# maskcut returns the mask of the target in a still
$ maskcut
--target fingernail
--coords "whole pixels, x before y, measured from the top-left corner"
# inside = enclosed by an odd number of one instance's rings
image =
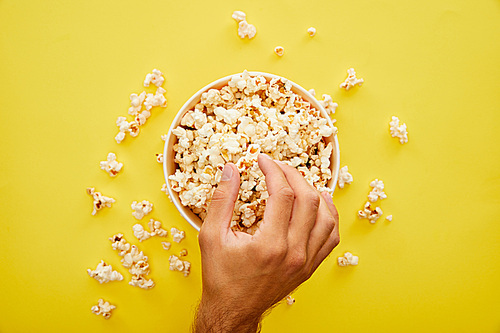
[[[271,157],[266,154],[262,153],[260,155],[268,159],[271,159]]]
[[[224,167],[223,172],[221,179],[221,181],[225,181],[230,180],[233,174],[233,168],[226,164]]]

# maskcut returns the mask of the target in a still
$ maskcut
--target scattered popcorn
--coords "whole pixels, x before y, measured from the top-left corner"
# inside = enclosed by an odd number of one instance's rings
[[[369,201],[367,201],[364,206],[363,210],[358,211],[358,217],[361,219],[368,219],[370,223],[374,224],[381,217],[383,213],[379,206],[374,209],[372,209]]]
[[[171,227],[171,233],[174,242],[179,243],[185,238],[185,232],[177,229],[178,228],[173,227],[172,229]]]
[[[153,236],[166,237],[168,233],[165,229],[161,228],[161,223],[160,221],[156,221],[152,218],[148,224],[149,232],[144,229],[142,225],[136,223],[133,227],[133,232],[135,237],[141,242],[148,239]]]
[[[171,247],[171,243],[169,242],[161,242],[162,246],[164,250],[169,250]]]
[[[364,80],[362,79],[358,79],[357,80],[355,71],[353,68],[349,68],[347,72],[348,72],[348,76],[344,82],[340,84],[340,88],[345,88],[343,89],[348,90],[356,85],[360,86],[363,84]]]
[[[344,185],[347,184],[351,184],[353,180],[353,179],[352,175],[348,172],[348,166],[345,166],[341,168],[339,172],[338,183],[339,188],[344,188]]]
[[[123,166],[123,163],[121,163],[116,160],[116,156],[114,153],[110,152],[107,157],[107,161],[101,161],[100,164],[100,168],[105,171],[112,177],[114,177],[119,173]]]
[[[183,257],[188,255],[188,253],[187,249],[182,249],[179,254],[179,257]]]
[[[400,121],[398,117],[392,115],[392,119],[390,123],[390,132],[392,137],[396,137],[399,138],[400,143],[403,144],[408,142],[407,130],[407,126],[404,122],[401,126]]]
[[[284,48],[281,46],[277,46],[276,48],[275,46],[274,52],[280,57],[282,57],[284,54]]]
[[[143,218],[143,217],[151,212],[153,208],[153,204],[146,200],[144,200],[141,202],[134,201],[131,205],[132,210],[135,210],[131,213],[135,218],[139,220]]]
[[[393,216],[391,215],[389,215],[385,218],[390,222],[391,222],[393,218]]]
[[[168,135],[167,134],[163,134],[162,136],[161,134],[161,139],[164,141],[166,141],[168,137]]]
[[[238,23],[242,21],[246,20],[246,14],[244,12],[240,11],[234,11],[232,15],[232,18],[236,20],[237,22]]]
[[[156,87],[160,87],[162,86],[164,82],[164,78],[162,73],[159,70],[155,69],[154,68],[151,74],[147,74],[145,79],[144,82],[144,87],[149,87],[152,82]]]
[[[159,87],[154,95],[151,93],[147,94],[144,102],[144,106],[147,111],[151,110],[152,107],[158,106],[163,107],[167,107],[167,101],[164,95],[167,91],[161,87]],[[145,118],[147,118],[151,115],[149,115]]]
[[[87,188],[86,190],[87,194],[91,195],[93,198],[93,208],[92,215],[94,215],[100,210],[105,207],[111,207],[112,203],[114,203],[115,199],[108,197],[105,196],[100,193],[95,191],[95,188]]]
[[[155,285],[152,279],[146,279],[146,275],[150,274],[148,259],[135,245],[130,245],[124,238],[122,234],[116,234],[109,239],[112,241],[112,249],[119,251],[119,255],[122,257],[121,261],[123,266],[128,269],[132,276],[129,285],[136,286],[145,289],[152,289]]]
[[[319,102],[323,107],[326,110],[327,114],[334,114],[338,105],[337,103],[333,102],[332,98],[331,96],[327,94],[323,94],[323,100],[319,100]]]
[[[142,107],[142,105],[146,97],[146,92],[143,92],[139,95],[138,95],[134,93],[130,95],[131,105],[128,112],[131,115],[136,116],[140,111]]]
[[[161,153],[157,153],[156,155],[156,159],[158,163],[163,164],[164,158],[163,154]]]
[[[117,143],[121,143],[125,137],[126,133],[129,133],[130,136],[135,137],[139,134],[139,124],[134,120],[130,122],[127,121],[125,117],[118,117],[116,123],[116,124],[119,128],[119,132],[115,138],[115,139]]]
[[[121,281],[123,280],[123,276],[118,272],[113,270],[111,265],[109,265],[102,260],[101,259],[101,263],[98,264],[95,270],[87,269],[89,276],[95,279],[100,283],[105,283],[113,281]]]
[[[368,195],[368,200],[373,203],[374,203],[379,199],[381,200],[387,198],[387,196],[384,192],[384,185],[383,181],[376,179],[369,184],[372,188],[371,192]]]
[[[169,256],[170,270],[174,271],[178,271],[183,273],[185,277],[188,277],[190,273],[190,269],[191,265],[189,261],[185,261],[174,255]]]
[[[316,32],[316,29],[313,27],[309,27],[307,31],[310,37],[311,35],[311,37],[315,36]]]
[[[232,13],[232,18],[235,19],[238,24],[238,33],[239,37],[243,39],[247,36],[250,40],[251,39],[255,36],[256,32],[256,27],[251,24],[247,23],[246,19],[246,15],[244,12],[240,11],[236,11]]]
[[[295,303],[295,299],[290,295],[289,295],[286,297],[286,301],[287,305],[291,305],[290,306],[294,304]]]
[[[310,89],[308,92],[314,97],[316,94],[315,89]]]
[[[348,266],[351,265],[358,265],[359,258],[358,257],[353,255],[349,252],[345,252],[344,256],[342,257],[338,257],[338,265],[342,267]]]
[[[92,306],[91,310],[94,314],[98,315],[102,315],[105,319],[109,319],[111,316],[111,311],[115,309],[117,307],[113,305],[112,305],[107,301],[102,300],[104,299],[99,299],[97,305]]]
[[[233,75],[226,86],[203,93],[198,104],[184,115],[179,126],[171,131],[177,140],[173,147],[175,154],[176,172],[167,178],[172,190],[178,193],[181,203],[189,208],[203,220],[214,191],[221,177],[224,165],[228,162],[234,163],[240,172],[240,190],[235,206],[231,223],[231,229],[254,233],[263,217],[266,200],[269,196],[263,173],[258,166],[257,159],[260,152],[266,154],[275,160],[279,160],[296,168],[310,184],[320,191],[333,192],[327,185],[332,176],[330,161],[333,150],[333,143],[326,144],[324,139],[336,134],[337,129],[329,124],[326,118],[322,117],[320,111],[314,108],[300,96],[293,92],[291,82],[283,78],[274,78],[268,81],[264,76],[252,76],[245,70],[242,74]]]

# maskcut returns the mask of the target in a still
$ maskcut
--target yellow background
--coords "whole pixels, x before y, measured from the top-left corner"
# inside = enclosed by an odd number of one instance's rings
[[[330,93],[340,106],[337,111],[342,166],[347,164],[354,177],[353,183],[333,196],[341,215],[341,244],[311,279],[294,294],[297,301],[292,307],[280,305],[263,321],[263,332],[500,332],[500,130],[500,65],[500,4],[497,0],[353,1],[54,1],[0,0],[0,134],[0,226],[0,332],[187,332],[201,288],[199,252],[195,230],[186,223],[160,189],[164,182],[161,166],[155,160],[155,153],[163,151],[160,135],[166,132],[177,110],[198,89],[217,78],[246,69],[280,74],[319,94]],[[157,237],[139,245],[150,258],[153,278],[158,284],[151,292],[132,287],[124,281],[100,285],[85,273],[103,259],[130,279],[107,238],[120,231],[133,243],[131,201],[147,199],[155,204],[151,217],[186,230],[187,239],[166,252]],[[169,106],[164,110],[156,109],[138,137],[115,144],[116,117],[127,114],[130,93],[143,91],[142,80],[155,67],[164,72]],[[375,226],[355,217],[369,193],[369,182],[377,177],[385,181],[388,198],[379,204],[385,213],[395,216],[391,223],[382,218]],[[91,199],[84,191],[88,185],[118,200],[114,206],[91,217]],[[189,279],[168,269],[168,256],[186,247],[193,271]],[[253,40],[240,40],[231,13],[242,9],[258,32]],[[393,114],[408,124],[410,142],[403,146],[389,135],[388,124]],[[123,172],[113,179],[99,169],[99,162],[112,150],[124,164]],[[89,309],[101,297],[118,305],[110,321],[93,315]],[[349,67],[354,67],[366,84],[347,92],[338,89]],[[361,258],[358,267],[337,267],[336,257],[349,250]],[[279,59],[272,51],[277,44],[285,47],[285,55]],[[305,31],[311,26],[317,27],[317,35],[311,39]]]

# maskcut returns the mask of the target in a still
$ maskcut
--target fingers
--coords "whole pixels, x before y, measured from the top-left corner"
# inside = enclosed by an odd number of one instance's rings
[[[260,154],[258,158],[259,167],[264,174],[269,197],[266,202],[266,207],[263,221],[260,227],[264,234],[269,231],[269,235],[275,237],[276,235],[283,237],[280,239],[285,239],[288,232],[288,226],[291,216],[294,199],[294,192],[288,183],[282,169],[265,154]]]
[[[320,198],[319,194],[303,177],[296,169],[283,163],[279,163],[279,166],[282,170],[287,180],[294,192],[295,198],[293,208],[293,212],[289,226],[289,245],[301,251],[306,251],[310,233],[315,224],[320,203]]]
[[[340,242],[339,231],[339,217],[338,212],[336,208],[331,199],[331,197],[328,193],[324,192],[323,195],[328,208],[337,222],[334,228],[330,234],[328,238],[319,251],[316,256],[312,271],[316,270],[323,261],[332,251]]]
[[[328,193],[323,193],[317,215],[316,223],[311,232],[308,245],[308,258],[316,258],[319,252],[328,241],[331,235],[338,223],[338,214],[331,197]]]
[[[202,230],[219,231],[222,233],[226,232],[229,228],[233,213],[235,202],[238,196],[240,184],[239,172],[236,166],[231,163],[227,163],[224,167],[222,176],[217,188],[214,192],[207,212],[207,216],[202,225]]]

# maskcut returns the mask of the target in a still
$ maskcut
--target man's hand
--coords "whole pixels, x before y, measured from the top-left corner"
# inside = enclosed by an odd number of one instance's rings
[[[285,164],[272,161],[267,155],[261,154],[258,161],[260,167],[266,178],[266,183],[269,194],[262,223],[254,235],[231,230],[230,225],[235,202],[239,193],[240,180],[238,170],[234,164],[226,164],[221,181],[212,198],[208,212],[199,234],[202,262],[202,274],[203,292],[194,327],[196,333],[217,332],[256,332],[261,318],[264,312],[282,299],[308,279],[339,242],[338,214],[331,197],[325,192],[322,196],[311,186],[305,180],[296,169]]]

